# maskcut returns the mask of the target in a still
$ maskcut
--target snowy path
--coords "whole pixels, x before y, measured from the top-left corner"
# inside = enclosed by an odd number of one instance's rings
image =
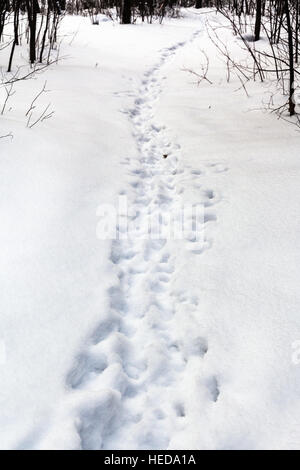
[[[156,104],[164,85],[164,68],[180,49],[197,38],[202,30],[196,30],[187,42],[180,42],[162,50],[156,65],[146,71],[132,108],[125,111],[129,117],[138,151],[138,159],[125,158],[123,162],[130,176],[130,187],[122,191],[122,196],[126,196],[134,224],[129,226],[128,239],[122,239],[123,227],[119,227],[120,239],[112,242],[110,258],[118,282],[109,289],[109,308],[92,336],[89,346],[81,353],[75,366],[68,376],[67,385],[72,391],[62,407],[63,411],[58,421],[74,421],[79,439],[77,446],[82,449],[159,449],[178,446],[178,436],[187,425],[185,418],[187,413],[186,386],[192,389],[196,371],[200,370],[208,350],[208,340],[201,332],[199,320],[198,296],[173,286],[180,277],[180,269],[176,259],[187,253],[197,256],[210,247],[210,241],[198,237],[194,229],[199,213],[190,213],[191,230],[182,240],[162,235],[163,225],[167,224],[170,214],[178,215],[182,206],[182,192],[185,183],[199,187],[198,181],[203,171],[183,166],[179,159],[180,145],[169,140],[167,129],[156,122],[155,117]],[[215,195],[213,190],[199,191],[201,206],[206,210],[200,214],[202,226],[217,219],[212,209]],[[207,373],[203,384],[210,402],[215,403],[220,395],[218,382],[213,374]],[[159,220],[156,237],[147,235],[153,219]],[[56,447],[56,437],[46,440],[46,446]],[[58,426],[54,426],[51,434],[56,434]],[[139,237],[136,236],[135,228],[139,228]],[[64,447],[71,448],[67,442]]]
[[[79,429],[82,449],[117,448],[167,448],[179,418],[185,417],[184,403],[178,399],[178,391],[185,376],[188,354],[195,354],[202,358],[206,353],[208,348],[206,339],[198,336],[184,340],[180,335],[176,321],[176,304],[183,302],[189,304],[190,316],[196,308],[198,300],[172,290],[172,279],[176,272],[176,251],[180,245],[165,239],[136,239],[129,234],[128,240],[120,240],[112,242],[111,261],[114,265],[120,282],[110,289],[110,310],[105,321],[100,324],[93,338],[93,344],[81,358],[78,365],[69,378],[69,383],[73,389],[96,391],[103,383],[109,391],[103,394],[103,401],[94,408],[82,411]],[[162,90],[164,66],[185,43],[180,42],[162,51],[158,64],[146,72],[133,107],[129,112],[140,157],[136,162],[126,158],[124,162],[133,178],[130,190],[124,192],[135,208],[135,225],[147,231],[151,218],[157,213],[169,215],[180,201],[177,186],[178,179],[185,178],[184,170],[180,166],[177,156],[180,146],[168,141],[164,128],[156,124],[154,117],[155,104]],[[189,240],[180,241],[183,249],[191,249],[196,255],[206,248],[192,236]],[[210,386],[213,400],[218,399],[218,384],[212,379]],[[193,40],[201,33],[197,30],[189,41]],[[213,197],[207,193],[207,202]]]

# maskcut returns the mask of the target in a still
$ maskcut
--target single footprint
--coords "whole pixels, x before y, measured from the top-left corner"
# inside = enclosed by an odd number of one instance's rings
[[[183,418],[181,417],[185,417],[185,409],[183,403],[179,402],[174,404],[174,409],[176,413],[177,416]]]
[[[191,172],[192,175],[199,176],[203,174],[203,171],[199,169],[192,169]]]
[[[220,389],[218,381],[216,377],[214,376],[212,376],[207,382],[206,384],[209,391],[211,395],[212,400],[215,402],[217,402],[219,398],[220,394]]]
[[[228,167],[226,166],[222,163],[217,162],[215,163],[211,163],[207,165],[210,168],[216,173],[220,173],[228,171]]]
[[[83,353],[77,358],[75,366],[69,373],[66,380],[68,386],[73,389],[77,389],[84,385],[93,375],[102,373],[107,367],[107,357],[103,354],[93,356],[93,354]]]

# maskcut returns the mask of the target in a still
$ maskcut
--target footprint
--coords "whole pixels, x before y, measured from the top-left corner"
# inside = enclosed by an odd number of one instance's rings
[[[86,402],[80,404],[79,409],[79,419],[76,420],[77,431],[80,438],[82,450],[99,450],[103,448],[103,442],[105,437],[114,430],[114,424],[120,415],[121,405],[121,396],[119,392],[111,390],[106,390],[104,391],[99,391],[93,396],[92,395],[86,397]]]
[[[193,296],[191,296],[190,301],[192,305],[198,306],[199,302],[199,300],[197,296],[195,295]]]
[[[210,189],[206,189],[202,191],[201,192],[202,197],[204,200],[204,206],[207,207],[214,205],[215,203],[219,201],[219,199],[214,191]]]
[[[213,222],[211,221],[216,221],[217,219],[216,215],[213,213],[205,213],[204,216],[204,223]]]
[[[171,198],[165,194],[161,193],[159,194],[158,195],[156,201],[157,204],[168,205],[172,202],[172,198]]]
[[[95,375],[103,372],[107,367],[107,359],[105,355],[101,354],[94,357],[92,354],[86,353],[82,353],[77,359],[74,368],[69,373],[66,380],[67,386],[73,389],[77,389],[81,387],[91,378]]]
[[[175,404],[174,405],[174,409],[176,413],[177,416],[181,418],[184,417],[185,417],[185,409],[183,403],[179,402]]]
[[[131,158],[127,157],[125,158],[121,161],[122,166],[123,165],[130,165],[130,159]]]
[[[207,339],[199,336],[194,338],[190,338],[189,343],[187,350],[190,355],[194,355],[198,356],[203,357],[207,354],[208,350],[208,344]]]
[[[164,253],[166,254],[163,254],[161,258],[160,263],[168,263],[169,260],[171,255],[168,253]]]
[[[111,309],[115,310],[118,312],[127,312],[128,307],[122,290],[121,286],[113,286],[108,289],[108,294],[110,298],[110,305]]]
[[[131,182],[130,185],[135,189],[139,188],[140,187],[142,183],[139,181],[133,181],[135,182]]]
[[[215,402],[217,402],[219,398],[220,394],[220,390],[218,381],[216,377],[214,376],[207,381],[207,387],[211,395],[212,400]]]
[[[206,166],[208,167],[212,169],[213,169],[214,173],[222,173],[228,171],[228,167],[223,164],[224,163],[217,162],[215,163],[210,163]]]
[[[156,240],[150,240],[146,242],[144,256],[145,260],[149,260],[153,251],[158,251],[162,249],[165,245],[167,241],[164,239],[160,239]]]
[[[169,276],[168,276],[164,274],[160,274],[158,277],[158,278],[161,282],[168,283],[170,280]]]
[[[121,241],[123,242],[117,241],[113,241],[111,249],[110,260],[112,263],[117,265],[123,260],[129,260],[135,257],[137,253],[137,252],[132,249],[129,243],[124,240]]]
[[[156,293],[160,293],[165,291],[166,289],[164,285],[163,285],[158,281],[149,281],[149,286],[152,291]]]
[[[161,264],[156,267],[156,271],[159,272],[163,273],[172,274],[175,270],[174,266],[171,265],[173,264],[167,264],[167,262],[164,266],[164,264]]]
[[[199,246],[195,246],[196,244],[189,250],[189,251],[194,254],[199,255],[204,253],[209,247],[208,245],[203,244],[199,244]]]
[[[158,420],[162,420],[166,417],[165,416],[164,412],[160,409],[155,409],[153,410],[153,414]]]
[[[122,323],[121,325],[122,317],[116,312],[110,311],[106,314],[106,318],[102,320],[93,333],[91,337],[91,342],[95,345],[99,343],[108,337],[111,333],[116,332],[122,332]]]

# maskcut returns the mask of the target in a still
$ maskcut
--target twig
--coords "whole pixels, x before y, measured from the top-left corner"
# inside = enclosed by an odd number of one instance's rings
[[[49,112],[51,113],[46,114],[49,108],[51,103],[49,103],[44,110],[40,116],[31,124],[30,123],[33,113],[31,113],[28,119],[27,123],[27,127],[31,129],[33,127],[39,122],[43,122],[43,121],[52,117],[54,113],[54,111]]]
[[[8,134],[0,136],[0,139],[9,138],[10,137],[12,141],[13,139],[13,135],[11,132]]]
[[[1,115],[3,115],[6,108],[6,106],[10,97],[14,95],[17,92],[13,91],[14,82],[13,82],[7,87],[5,86],[6,97],[3,104],[1,112]]]
[[[47,81],[45,81],[45,82],[42,89],[41,90],[35,97],[31,103],[30,106],[27,111],[25,115],[26,116],[28,116],[30,112],[34,110],[37,107],[34,105],[40,96],[44,93],[50,92],[48,91],[50,90],[46,90]]]

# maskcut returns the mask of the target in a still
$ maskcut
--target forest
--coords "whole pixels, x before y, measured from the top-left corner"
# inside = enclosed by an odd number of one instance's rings
[[[51,52],[57,48],[57,34],[60,22],[65,15],[80,15],[90,17],[92,24],[98,25],[98,14],[104,14],[123,24],[135,23],[139,17],[143,23],[162,22],[165,16],[175,17],[180,15],[180,8],[193,6],[197,9],[206,8],[214,8],[226,18],[235,35],[241,39],[248,53],[252,63],[247,65],[235,63],[234,57],[227,57],[229,66],[234,68],[238,72],[243,86],[251,79],[260,81],[271,80],[281,87],[284,95],[288,95],[288,102],[275,109],[280,115],[288,108],[290,116],[296,115],[296,85],[299,74],[299,22],[300,8],[298,0],[256,1],[249,0],[223,1],[205,1],[197,0],[195,5],[190,1],[181,0],[159,1],[142,1],[126,0],[117,2],[102,0],[88,1],[74,0],[70,1],[62,0],[1,0],[0,10],[0,30],[1,50],[10,48],[9,59],[4,72],[12,73],[12,76],[3,75],[2,82],[6,84],[22,79],[27,78],[28,74],[14,73],[13,61],[16,48],[23,43],[28,44],[28,60],[33,68],[40,68],[39,64],[49,65],[55,59]],[[268,40],[268,47],[255,47],[262,34]],[[228,52],[224,47],[222,53],[228,56]],[[217,46],[222,49],[221,43]],[[219,42],[215,36],[215,42]]]

